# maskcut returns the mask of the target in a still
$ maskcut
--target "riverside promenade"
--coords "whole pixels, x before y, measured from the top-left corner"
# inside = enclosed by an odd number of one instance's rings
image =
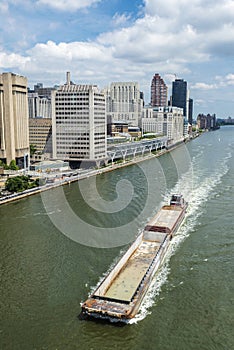
[[[121,163],[116,163],[108,165],[106,167],[95,169],[91,169],[82,174],[82,173],[72,176],[68,177],[64,176],[62,178],[62,171],[61,176],[55,183],[48,183],[44,185],[37,187],[18,193],[16,193],[0,198],[0,205],[4,204],[25,198],[32,195],[38,194],[44,191],[51,190],[55,188],[88,178],[91,176],[95,176],[118,169],[136,164],[150,159],[159,157],[166,153],[167,153],[178,147],[185,142],[181,142],[171,146],[170,149],[165,148],[160,150],[155,153],[148,153],[143,156],[138,156],[130,160],[126,160]]]

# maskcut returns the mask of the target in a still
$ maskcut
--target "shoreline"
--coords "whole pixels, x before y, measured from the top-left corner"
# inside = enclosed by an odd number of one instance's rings
[[[66,179],[61,180],[56,183],[42,186],[41,188],[37,188],[24,191],[20,194],[15,194],[14,197],[0,200],[0,205],[6,204],[15,201],[28,197],[32,195],[40,194],[40,193],[45,191],[54,189],[61,186],[67,185],[71,183],[85,179],[89,177],[98,175],[119,169],[139,163],[148,160],[159,157],[163,155],[172,151],[180,146],[185,143],[183,140],[171,146],[169,149],[163,149],[155,154],[150,153],[145,156],[128,160],[123,163],[109,165],[103,168],[92,170],[83,175],[79,175]],[[194,139],[189,140],[185,142],[188,142]]]

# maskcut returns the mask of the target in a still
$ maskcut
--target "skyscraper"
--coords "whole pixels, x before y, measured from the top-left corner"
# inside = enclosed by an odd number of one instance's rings
[[[188,97],[187,82],[182,79],[176,79],[172,84],[172,106],[183,108],[183,114],[186,119],[188,119]]]
[[[92,161],[96,162],[105,159],[107,150],[106,141],[106,124],[105,95],[98,90],[97,86],[93,85],[76,85],[70,81],[70,75],[68,71],[67,76],[67,82],[56,90],[52,92],[52,123],[53,145],[53,158],[64,160],[68,160],[71,162]]]
[[[16,162],[20,167],[27,166],[29,154],[29,139],[28,116],[27,82],[28,78],[11,73],[2,73],[0,76],[0,159],[9,164],[12,160],[16,160]]]
[[[188,121],[191,126],[193,122],[193,99],[189,98],[189,106],[188,117]]]
[[[110,88],[106,91],[107,97],[107,113],[108,117],[111,117],[113,121],[126,121],[131,126],[138,126],[140,122],[142,111],[143,106],[143,102],[142,95],[139,88],[139,84],[136,82],[112,82]]]
[[[157,107],[161,106],[163,107],[167,106],[168,100],[168,89],[164,81],[159,74],[155,74],[152,79],[151,86],[151,106],[153,107]]]

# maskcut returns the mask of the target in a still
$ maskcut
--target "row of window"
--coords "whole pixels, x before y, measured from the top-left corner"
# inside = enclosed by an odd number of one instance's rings
[[[83,149],[88,150],[89,150],[89,147],[82,146],[76,147],[68,147],[60,145],[58,145],[57,150],[57,152],[61,152],[61,150],[67,150],[71,151],[72,149],[72,151],[80,149],[85,150]]]
[[[73,141],[77,143],[82,144],[82,143],[85,144],[89,143],[89,139],[87,138],[88,139],[84,138],[80,137],[81,138],[72,138],[74,139],[70,138],[69,139],[66,137],[57,137],[57,142],[61,142],[69,144],[70,143]]]
[[[82,95],[81,94],[80,92],[74,92],[70,93],[68,92],[64,93],[59,91],[56,93],[56,98],[61,96],[65,96],[76,97],[77,99],[77,96],[87,96],[89,95],[89,92],[82,92]]]

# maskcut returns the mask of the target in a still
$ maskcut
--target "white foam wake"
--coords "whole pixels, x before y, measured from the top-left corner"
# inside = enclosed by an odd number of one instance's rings
[[[154,278],[141,305],[139,312],[129,323],[136,323],[144,319],[150,313],[150,309],[153,305],[156,297],[160,294],[161,288],[166,281],[170,272],[170,258],[177,251],[179,246],[184,239],[190,235],[198,221],[199,216],[203,214],[202,207],[205,202],[209,200],[215,193],[215,188],[221,181],[223,176],[227,173],[229,169],[227,163],[232,154],[228,154],[222,161],[222,163],[208,176],[203,176],[205,175],[202,170],[194,169],[193,163],[187,173],[183,175],[174,188],[166,193],[164,200],[168,201],[172,193],[182,193],[185,199],[188,201],[189,205],[183,225],[179,229],[177,233],[173,238],[166,254],[162,265],[159,271]],[[195,164],[197,157],[193,159]]]

